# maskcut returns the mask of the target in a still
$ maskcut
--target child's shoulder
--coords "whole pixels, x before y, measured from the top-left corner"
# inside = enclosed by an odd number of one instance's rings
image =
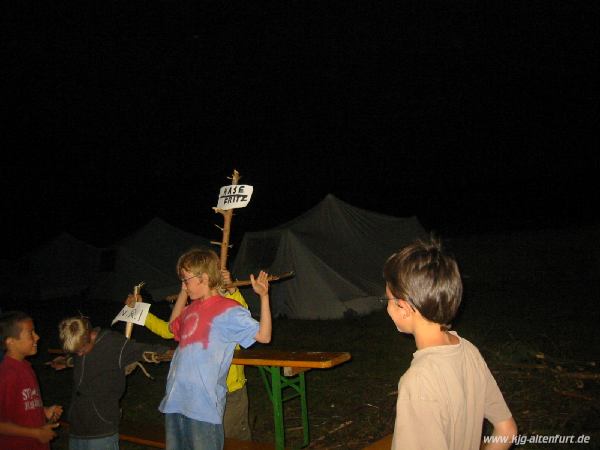
[[[37,376],[33,370],[30,362],[26,360],[20,361],[5,355],[0,363],[0,385],[8,387],[14,386],[28,374],[37,379]]]
[[[400,379],[399,386],[398,395],[400,399],[425,400],[430,400],[435,398],[438,390],[439,380],[436,372],[430,370],[421,363],[411,365]]]
[[[29,364],[26,360],[20,361],[5,355],[0,363],[0,376],[5,376],[12,375],[22,370]]]
[[[477,346],[463,336],[459,336],[456,332],[450,332],[452,333],[459,338],[461,350],[465,353],[470,354],[475,357],[483,359],[479,350]]]
[[[98,332],[95,344],[97,345],[101,343],[107,343],[122,342],[127,339],[124,334],[123,334],[111,329],[107,329],[101,328],[103,329],[98,329]]]
[[[217,307],[221,312],[227,316],[234,316],[241,315],[245,316],[250,314],[248,309],[244,307],[236,301],[232,299],[224,297],[221,297],[219,301]]]
[[[242,307],[239,303],[233,299],[219,295],[216,295],[209,300],[205,305],[206,307],[219,309],[226,310],[230,308],[237,307]]]
[[[190,305],[186,309],[182,316],[185,316],[195,314],[201,314],[205,317],[219,318],[221,317],[225,318],[233,314],[243,314],[247,309],[242,307],[239,303],[234,300],[218,295],[216,295],[201,302],[199,301],[195,301]]]

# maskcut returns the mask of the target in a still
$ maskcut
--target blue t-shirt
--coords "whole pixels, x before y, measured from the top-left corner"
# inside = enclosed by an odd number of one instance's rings
[[[222,423],[223,414],[227,390],[226,379],[235,348],[238,343],[245,348],[253,344],[259,328],[258,322],[252,318],[250,312],[234,301],[220,296],[214,296],[202,301],[197,300],[192,302],[171,325],[175,340],[180,341],[171,363],[166,386],[166,394],[158,409],[164,413],[180,413],[192,419],[217,424]]]

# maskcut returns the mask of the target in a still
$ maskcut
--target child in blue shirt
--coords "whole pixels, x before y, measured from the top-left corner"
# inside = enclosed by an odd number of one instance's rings
[[[211,250],[193,249],[180,256],[176,268],[183,284],[171,315],[169,327],[179,345],[173,357],[167,381],[166,393],[158,409],[165,414],[166,449],[221,450],[224,444],[223,415],[227,390],[226,379],[236,345],[247,348],[255,342],[268,343],[271,338],[272,326],[268,292],[269,285],[266,273],[262,270],[257,278],[251,275],[253,289],[260,298],[261,306],[260,323],[252,318],[250,312],[233,300],[221,296],[217,293],[223,282],[217,254]],[[191,300],[190,306],[185,307],[188,295]]]

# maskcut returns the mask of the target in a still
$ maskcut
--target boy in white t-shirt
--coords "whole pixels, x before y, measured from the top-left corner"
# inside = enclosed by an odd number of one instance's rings
[[[418,240],[389,257],[384,266],[384,276],[386,283],[387,311],[399,331],[414,335],[417,348],[410,366],[399,382],[392,450],[431,449],[476,450],[481,447],[483,418],[487,419],[494,427],[493,435],[498,437],[495,443],[486,444],[485,449],[509,449],[517,432],[517,426],[495,381],[484,360],[475,346],[455,332],[449,331],[450,322],[454,319],[462,298],[462,282],[456,261],[444,253],[439,242]]]

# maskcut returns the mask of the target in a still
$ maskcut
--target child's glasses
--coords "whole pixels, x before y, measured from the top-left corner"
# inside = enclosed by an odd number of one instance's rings
[[[180,279],[181,282],[187,284],[188,281],[193,278],[197,277],[199,275],[195,275],[191,276],[187,278]]]
[[[379,297],[378,300],[381,304],[386,304],[391,300],[395,302],[397,304],[400,299],[396,298],[389,298],[386,296],[382,297]]]

